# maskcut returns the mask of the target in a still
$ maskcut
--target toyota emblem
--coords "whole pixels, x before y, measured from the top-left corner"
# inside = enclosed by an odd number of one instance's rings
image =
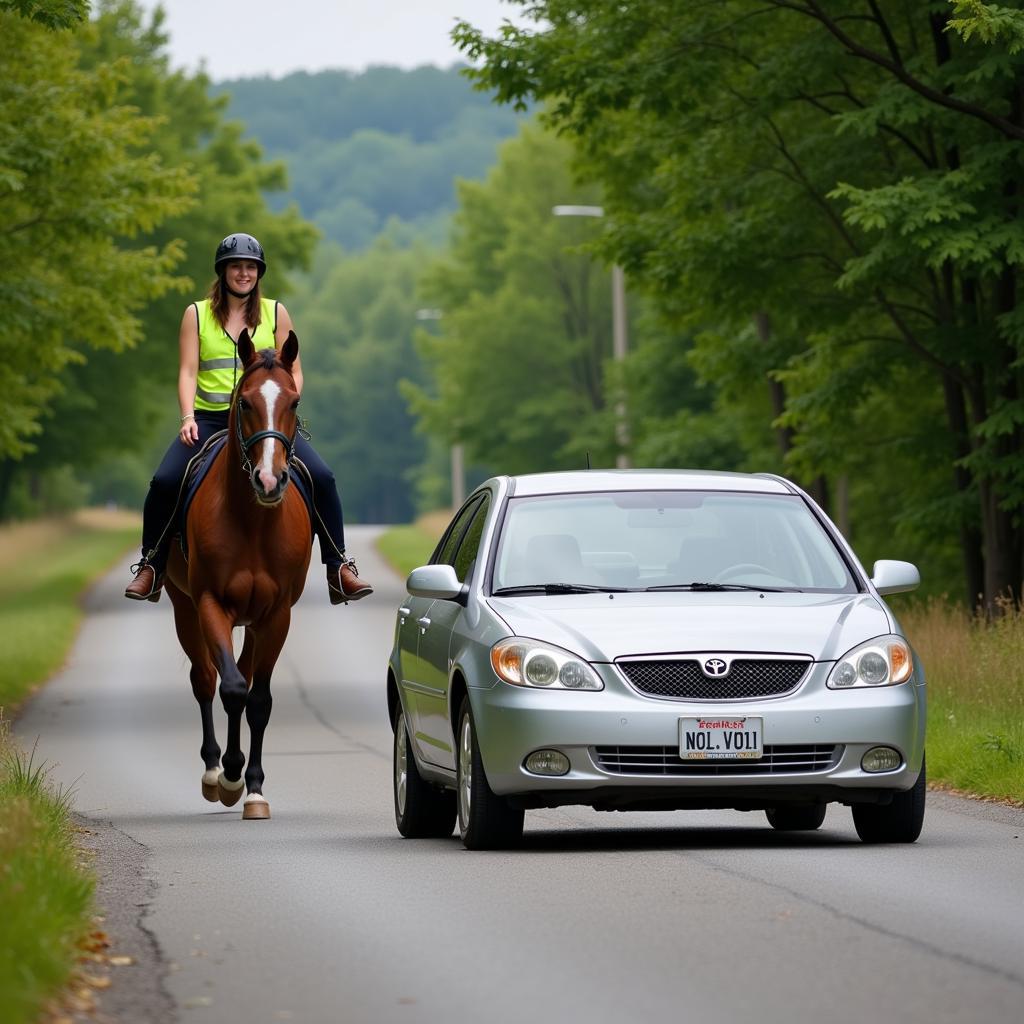
[[[728,665],[722,658],[709,658],[703,664],[703,669],[706,675],[714,677],[719,677],[725,675],[728,670]]]

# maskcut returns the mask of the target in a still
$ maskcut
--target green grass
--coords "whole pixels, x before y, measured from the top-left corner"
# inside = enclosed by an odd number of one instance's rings
[[[88,518],[75,518],[43,524],[5,527],[0,542],[0,635],[3,639],[4,657],[0,661],[0,709],[16,706],[36,685],[46,680],[62,665],[73,642],[82,616],[80,598],[86,587],[138,541],[138,526],[118,518],[112,524],[95,515]]]
[[[80,865],[70,818],[71,793],[53,785],[46,765],[16,747],[2,719],[4,708],[11,709],[64,663],[82,617],[80,599],[85,588],[138,540],[139,527],[135,517],[89,512],[58,520],[43,520],[0,528],[0,632],[5,656],[0,662],[0,994],[0,1016],[6,1024],[28,1024],[38,1020],[43,1008],[71,978],[91,927],[93,879]]]
[[[385,559],[403,578],[414,568],[427,563],[440,534],[421,524],[416,524],[392,527],[377,538],[377,548]]]
[[[1002,616],[991,623],[974,618],[962,610],[938,601],[900,613],[901,622],[924,664],[928,683],[928,768],[931,781],[985,797],[1024,802],[1024,609],[1006,607]]]
[[[38,1020],[42,1008],[70,978],[80,954],[80,947],[91,929],[93,881],[79,865],[69,817],[71,794],[51,784],[46,766],[13,746],[4,723],[0,722],[0,933],[0,991],[2,995],[2,1019],[8,1024],[26,1024]]]

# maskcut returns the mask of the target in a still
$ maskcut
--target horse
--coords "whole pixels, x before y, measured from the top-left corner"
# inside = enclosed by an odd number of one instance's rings
[[[212,462],[189,507],[184,527],[188,557],[174,544],[167,566],[165,586],[172,600],[177,637],[191,663],[190,680],[202,719],[202,794],[208,801],[233,806],[246,788],[243,819],[269,819],[270,806],[263,794],[262,742],[272,709],[271,676],[288,633],[292,607],[303,592],[311,553],[311,524],[303,496],[289,481],[294,469],[294,443],[298,425],[298,396],[291,370],[298,353],[298,340],[292,331],[281,348],[256,351],[247,330],[243,330],[236,345],[242,372],[231,398],[226,443]],[[212,707],[219,675],[221,701],[228,717],[227,745],[222,759],[215,733]],[[240,728],[243,711],[251,733],[248,766],[240,746]],[[235,626],[245,626],[244,643],[236,663],[231,635]]]

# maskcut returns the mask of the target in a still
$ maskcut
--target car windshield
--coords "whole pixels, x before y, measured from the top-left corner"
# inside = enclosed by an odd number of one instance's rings
[[[491,587],[493,594],[589,592],[595,590],[732,590],[739,589],[832,592],[856,592],[856,585],[842,556],[814,514],[799,496],[741,492],[689,491],[639,491],[514,497],[509,502],[498,546]]]

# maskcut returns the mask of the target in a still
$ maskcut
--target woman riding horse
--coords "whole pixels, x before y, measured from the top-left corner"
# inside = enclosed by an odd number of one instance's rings
[[[292,329],[291,318],[281,302],[260,297],[260,281],[267,267],[262,245],[250,234],[234,233],[223,239],[216,250],[214,266],[216,276],[207,298],[187,306],[179,332],[180,359],[178,385],[181,425],[179,435],[167,451],[150,484],[143,512],[142,559],[132,567],[135,577],[125,590],[125,597],[135,600],[159,601],[173,529],[172,521],[188,461],[213,433],[227,428],[231,394],[239,375],[237,341],[243,329],[247,329],[255,348],[280,348]],[[295,440],[295,455],[308,467],[313,481],[314,525],[326,571],[331,604],[341,604],[371,595],[373,588],[359,577],[354,561],[345,555],[342,509],[333,473],[301,433]],[[298,392],[302,391],[302,372],[297,356],[292,371]]]
[[[298,426],[298,392],[293,374],[299,346],[293,331],[279,348],[255,350],[246,327],[237,338],[242,369],[229,413],[227,434],[192,497],[184,528],[190,558],[173,545],[167,565],[166,588],[172,601],[178,638],[191,663],[190,682],[201,713],[203,737],[200,753],[204,763],[202,792],[205,799],[232,807],[246,790],[243,820],[270,818],[270,806],[263,792],[262,746],[272,710],[271,677],[289,631],[291,609],[303,591],[309,565],[312,534],[306,502],[291,483]],[[221,701],[228,717],[227,742],[222,761],[212,711],[219,676]],[[241,720],[244,713],[249,729],[250,745],[248,763],[241,747]],[[233,631],[244,627],[241,655],[234,657]]]

